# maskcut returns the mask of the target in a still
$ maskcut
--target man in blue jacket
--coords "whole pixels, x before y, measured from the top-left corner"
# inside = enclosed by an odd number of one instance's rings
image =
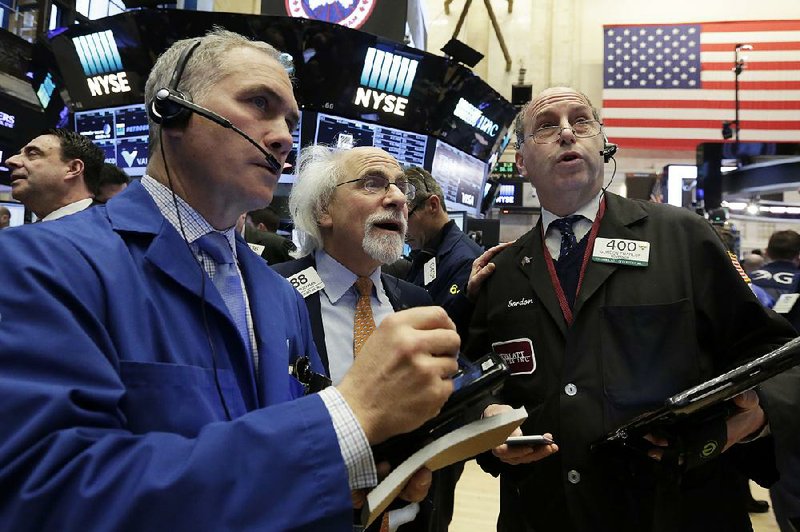
[[[405,171],[406,178],[416,187],[417,193],[412,205],[409,209],[407,242],[414,251],[411,269],[405,279],[427,289],[435,303],[445,308],[452,319],[456,321],[465,297],[462,291],[465,288],[471,272],[473,261],[483,253],[483,249],[471,239],[448,218],[443,191],[432,175],[421,167],[411,167]]]
[[[301,357],[307,357],[313,371],[322,372],[302,298],[233,232],[238,215],[268,203],[289,150],[298,114],[291,83],[274,48],[221,29],[200,38],[177,42],[160,57],[145,85],[152,118],[148,175],[103,205],[53,223],[6,231],[0,241],[0,390],[3,400],[0,437],[0,524],[10,530],[352,530],[352,491],[375,485],[376,473],[370,445],[415,428],[436,413],[451,392],[458,338],[444,312],[431,307],[391,315],[371,336],[350,371],[337,386],[302,398],[302,386],[286,370]],[[416,476],[405,487],[407,498],[419,500],[425,495],[427,478]],[[205,118],[222,114],[256,146]]]
[[[483,249],[463,232],[447,214],[443,191],[432,175],[422,167],[411,167],[405,170],[406,179],[416,187],[416,196],[409,210],[407,242],[413,250],[411,267],[405,279],[426,289],[436,304],[441,305],[458,326],[461,334],[465,338],[472,307],[465,293],[474,260],[482,254]],[[439,488],[431,493],[434,511],[431,520],[430,531],[447,530],[452,518],[455,486],[463,471],[463,464],[455,464],[450,467],[437,471],[434,475]]]

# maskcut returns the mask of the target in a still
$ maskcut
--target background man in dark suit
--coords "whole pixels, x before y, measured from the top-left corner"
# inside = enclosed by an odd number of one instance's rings
[[[650,435],[651,444],[640,455],[632,451],[611,455],[592,453],[589,446],[628,419],[661,404],[665,398],[784,343],[795,335],[788,323],[763,308],[733,266],[722,243],[706,220],[687,210],[620,197],[602,190],[604,157],[614,152],[604,139],[600,117],[585,95],[564,86],[545,90],[523,109],[517,122],[517,166],[535,187],[542,206],[542,217],[535,227],[496,257],[496,270],[479,293],[466,353],[476,358],[491,348],[508,362],[512,372],[499,398],[513,406],[525,405],[530,415],[521,430],[528,435],[551,431],[560,451],[540,460],[535,449],[499,447],[481,463],[485,469],[501,476],[501,505],[498,530],[670,530],[750,530],[749,518],[736,484],[730,482],[737,452],[761,459],[774,450],[770,437],[747,444],[733,444],[760,435],[768,422],[774,436],[789,439],[794,421],[789,408],[775,406],[769,385],[735,398],[736,413],[679,433],[685,440],[700,439],[694,446],[677,447]],[[683,461],[680,484],[670,474]],[[707,460],[699,461],[701,447],[707,450]]]
[[[414,251],[412,255],[412,266],[406,277],[408,281],[425,288],[431,295],[435,303],[445,308],[452,319],[458,324],[467,295],[463,293],[470,275],[473,262],[484,250],[474,241],[465,235],[447,215],[444,196],[441,188],[432,175],[421,167],[411,167],[405,171],[405,177],[416,187],[416,196],[409,210],[407,242]]]
[[[102,150],[85,137],[75,132],[64,129],[50,129],[32,140],[15,155],[5,161],[11,172],[12,197],[21,202],[41,220],[50,221],[79,211],[89,207],[92,203],[104,158]]]
[[[251,211],[243,215],[243,237],[255,252],[259,254],[271,265],[288,261],[292,259],[291,254],[296,248],[292,241],[276,233],[279,222],[279,217],[270,207]]]
[[[127,187],[131,180],[127,173],[119,167],[111,163],[104,163],[101,169],[99,178],[94,191],[95,198],[96,202],[105,203],[114,196],[122,191]]]

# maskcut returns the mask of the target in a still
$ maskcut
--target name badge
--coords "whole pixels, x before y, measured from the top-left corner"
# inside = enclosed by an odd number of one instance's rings
[[[253,243],[248,243],[248,245],[253,252],[258,255],[261,256],[266,246],[262,245]]]
[[[309,267],[289,277],[288,280],[297,291],[305,298],[321,290],[325,287],[324,283],[316,271],[314,267]]]
[[[536,369],[536,360],[531,340],[528,338],[518,338],[516,339],[493,343],[492,348],[493,352],[502,358],[509,368],[511,375],[532,374]]]
[[[428,285],[435,280],[437,275],[436,266],[436,258],[434,257],[427,261],[423,266],[424,285]]]
[[[650,243],[645,241],[603,238],[597,237],[595,241],[592,258],[596,262],[614,263],[632,266],[647,266],[649,262]]]
[[[789,313],[795,304],[797,300],[800,296],[800,294],[796,293],[789,293],[781,295],[772,308],[776,313],[784,314]]]

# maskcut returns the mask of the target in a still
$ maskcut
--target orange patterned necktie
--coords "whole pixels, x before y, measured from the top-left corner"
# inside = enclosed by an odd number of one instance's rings
[[[359,295],[355,308],[353,338],[353,353],[354,357],[358,355],[364,344],[375,329],[375,325],[370,301],[373,284],[371,279],[367,277],[359,277],[354,284]],[[388,512],[381,515],[380,532],[389,532]]]
[[[366,341],[375,329],[375,325],[372,312],[370,300],[373,284],[371,279],[367,277],[359,277],[354,284],[359,295],[355,308],[353,338],[353,356],[357,356]]]

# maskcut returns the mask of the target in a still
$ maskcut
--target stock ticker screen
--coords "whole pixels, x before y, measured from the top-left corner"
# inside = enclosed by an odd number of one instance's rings
[[[315,144],[323,144],[340,149],[349,149],[359,146],[372,146],[380,148],[391,154],[404,166],[425,166],[426,151],[428,146],[428,136],[401,130],[377,124],[330,115],[318,112]]]
[[[487,173],[487,164],[475,157],[471,156],[444,142],[437,140],[431,171],[440,185],[445,196],[448,211],[466,211],[474,215],[479,211],[483,193],[483,186]]]
[[[75,131],[84,136],[88,137],[104,151],[106,162],[114,164],[121,168],[129,175],[138,177],[144,174],[148,160],[148,129],[147,116],[144,104],[100,109],[75,113]]]

